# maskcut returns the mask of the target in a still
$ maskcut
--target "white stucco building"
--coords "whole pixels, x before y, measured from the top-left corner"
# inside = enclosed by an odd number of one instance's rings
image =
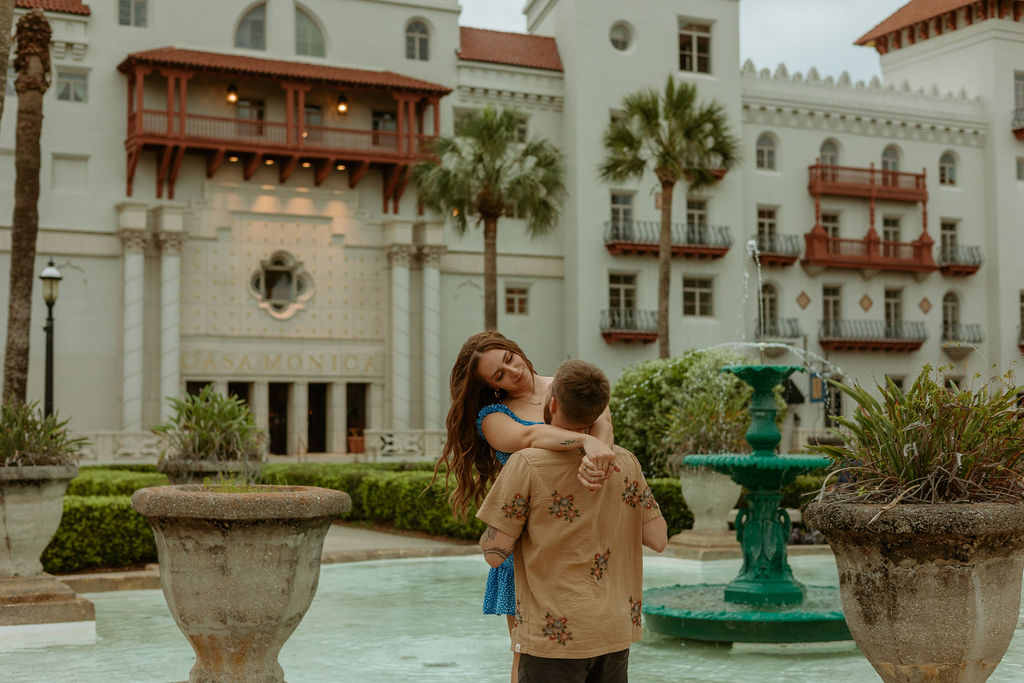
[[[42,5],[53,28],[53,83],[45,98],[38,268],[52,257],[65,275],[56,312],[56,406],[77,431],[92,435],[96,457],[153,452],[147,429],[167,414],[164,399],[209,383],[248,399],[278,453],[345,453],[350,434],[389,434],[396,450],[436,450],[447,406],[447,375],[462,340],[483,327],[481,232],[458,236],[443,219],[421,213],[408,175],[429,136],[452,133],[458,115],[489,104],[517,107],[525,116],[525,134],[549,138],[566,152],[568,194],[561,223],[553,233],[529,241],[522,221],[508,217],[499,223],[499,329],[522,344],[542,373],[567,357],[586,358],[617,377],[626,365],[655,356],[657,183],[605,184],[598,179],[602,133],[625,95],[642,87],[660,88],[668,75],[697,84],[701,97],[721,103],[742,146],[743,162],[699,196],[676,191],[670,339],[674,352],[737,341],[781,341],[829,359],[851,379],[913,376],[923,363],[952,363],[951,379],[1012,365],[1021,356],[1024,297],[1024,11],[1022,0],[911,1],[859,41],[880,53],[883,81],[851,83],[849,77],[739,63],[739,0],[531,0],[525,5],[529,35],[459,28],[457,0],[174,0],[17,0],[18,13]],[[8,74],[8,102],[0,133],[0,288],[7,291],[16,104]],[[39,296],[33,322],[30,395],[41,399],[45,308]],[[807,402],[794,411],[805,430],[823,427],[823,406]],[[758,244],[764,296],[760,298],[750,240]]]

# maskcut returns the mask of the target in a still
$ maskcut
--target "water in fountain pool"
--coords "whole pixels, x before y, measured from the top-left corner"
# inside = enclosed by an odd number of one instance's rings
[[[487,573],[483,559],[473,556],[341,564],[323,567],[319,590],[310,610],[281,653],[280,660],[289,683],[333,681],[505,682],[511,660],[505,619],[480,614],[479,597]],[[51,647],[0,653],[0,679],[7,683],[50,681],[137,683],[187,679],[195,655],[174,624],[159,590],[88,594],[96,603],[98,639],[96,645]],[[749,680],[761,683],[828,680],[832,683],[859,683],[878,679],[868,663],[850,642],[819,646],[740,645],[729,647],[681,641],[649,633],[631,648],[631,679],[644,683],[742,683]],[[725,582],[737,573],[739,560],[699,562],[660,557],[645,557],[645,587]],[[791,564],[797,577],[808,584],[836,584],[836,568],[831,557],[793,557]],[[989,682],[998,683],[1024,680],[1024,638],[1018,634]]]

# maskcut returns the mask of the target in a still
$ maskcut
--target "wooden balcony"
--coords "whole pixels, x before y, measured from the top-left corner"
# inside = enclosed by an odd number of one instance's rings
[[[918,240],[910,242],[884,241],[879,239],[874,229],[870,229],[867,236],[861,239],[835,238],[829,237],[819,225],[805,235],[805,251],[802,263],[805,267],[857,269],[868,271],[885,271],[924,274],[938,269],[932,257],[933,240],[925,231]]]
[[[1018,140],[1024,141],[1024,108],[1018,108],[1013,111],[1012,132]]]
[[[761,266],[792,266],[800,256],[801,248],[801,241],[798,235],[784,235],[759,235],[754,238],[757,246],[756,259]]]
[[[939,270],[945,275],[955,276],[972,275],[978,271],[983,261],[980,248],[976,246],[954,246],[941,248],[938,263]]]
[[[818,196],[822,195],[896,201],[917,202],[927,202],[927,194],[925,173],[911,173],[876,169],[873,164],[869,168],[837,166],[817,163],[809,166],[809,182],[808,189],[811,195]]]
[[[383,211],[398,211],[398,203],[410,178],[412,164],[423,157],[430,141],[440,133],[439,100],[451,89],[391,72],[360,70],[165,47],[129,55],[117,68],[128,78],[127,161],[127,195],[132,196],[134,176],[142,151],[153,150],[157,158],[156,196],[173,198],[177,175],[186,153],[206,156],[206,177],[212,177],[225,161],[242,164],[243,178],[249,181],[259,168],[274,167],[282,184],[300,167],[312,169],[313,181],[318,186],[333,172],[346,170],[349,188],[354,188],[372,167],[381,171]],[[350,107],[381,106],[381,93],[390,95],[394,103],[387,130],[372,130],[344,126],[349,111],[339,108],[344,101]],[[167,87],[165,108],[143,107],[143,94],[152,79]],[[242,113],[233,103],[246,91],[253,93],[260,106],[251,105]],[[319,113],[317,117],[337,125],[311,125],[306,119],[311,106]],[[284,121],[264,120],[264,112],[283,114]],[[428,113],[432,119],[432,134],[424,130]],[[195,95],[189,97],[190,81]]]
[[[818,336],[820,345],[825,349],[831,351],[863,351],[910,352],[918,350],[928,338],[924,322],[895,322],[871,320],[829,320],[820,322]]]
[[[673,257],[678,256],[703,259],[717,259],[723,257],[732,245],[732,240],[728,226],[692,225],[673,223],[671,233],[671,252]],[[606,222],[604,237],[607,250],[614,255],[658,255],[661,227],[660,221],[624,221],[622,222]]]
[[[624,343],[639,342],[645,344],[655,342],[658,338],[657,312],[648,310],[622,309],[607,309],[602,311],[601,324],[601,334],[607,343],[626,342]]]

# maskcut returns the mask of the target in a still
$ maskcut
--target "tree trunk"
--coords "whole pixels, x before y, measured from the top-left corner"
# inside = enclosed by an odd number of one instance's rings
[[[671,278],[671,244],[672,202],[674,182],[661,181],[661,225],[659,245],[658,302],[658,332],[659,358],[666,359],[671,357],[669,332],[669,309]]]
[[[497,287],[496,244],[497,216],[483,215],[484,229],[484,330],[497,330]]]
[[[2,74],[6,84],[6,76],[7,72],[11,41],[11,31],[13,22],[14,0],[0,0],[0,74]],[[0,120],[2,120],[6,91],[6,86],[0,90]]]
[[[21,17],[17,27],[17,55],[14,63],[18,74],[15,83],[18,99],[15,158],[15,198],[12,222],[12,237],[9,300],[3,394],[4,404],[14,399],[25,403],[29,354],[32,293],[38,223],[39,174],[41,157],[40,146],[43,95],[48,88],[50,71],[49,52],[51,29],[41,10],[36,9]]]

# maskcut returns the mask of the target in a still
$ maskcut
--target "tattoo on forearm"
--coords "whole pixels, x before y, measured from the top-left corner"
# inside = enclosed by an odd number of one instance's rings
[[[560,445],[565,446],[571,446],[580,444],[580,439],[568,439],[561,442],[560,441]]]
[[[503,563],[511,555],[511,551],[501,548],[495,547],[485,549],[484,553],[485,557],[493,555],[499,557]]]
[[[489,541],[496,537],[497,531],[494,527],[489,525],[483,534],[481,538],[481,542]]]

